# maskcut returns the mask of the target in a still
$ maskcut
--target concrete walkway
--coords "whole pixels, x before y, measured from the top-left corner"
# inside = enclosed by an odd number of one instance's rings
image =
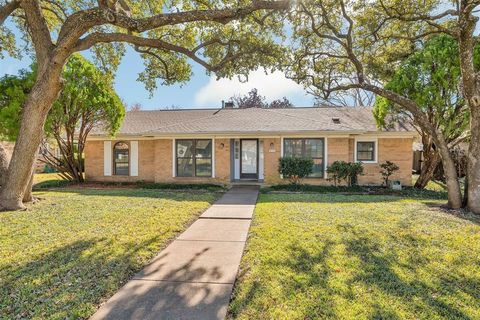
[[[92,316],[91,320],[104,319],[200,319],[204,320],[225,318],[234,283],[238,270],[258,194],[258,187],[248,186],[238,186],[233,188],[201,215],[199,219],[195,222],[163,251],[148,265],[123,287]]]

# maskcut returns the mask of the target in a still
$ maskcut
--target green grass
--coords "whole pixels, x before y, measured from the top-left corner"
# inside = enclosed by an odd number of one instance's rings
[[[33,189],[36,190],[55,188],[59,188],[67,186],[73,183],[69,182],[71,181],[67,181],[62,178],[59,174],[55,173],[38,173],[34,175],[34,184]]]
[[[480,218],[443,211],[439,206],[446,201],[409,199],[396,196],[315,194],[262,194],[257,205],[244,257],[242,258],[240,274],[229,309],[229,318],[234,319],[480,319]]]
[[[99,304],[110,297],[124,283],[174,237],[186,228],[191,221],[217,198],[218,194],[206,192],[161,192],[157,190],[129,189],[100,190],[74,189],[69,188],[46,192],[38,192],[34,194],[44,199],[24,212],[0,212],[0,319],[70,319],[87,318],[94,313]]]

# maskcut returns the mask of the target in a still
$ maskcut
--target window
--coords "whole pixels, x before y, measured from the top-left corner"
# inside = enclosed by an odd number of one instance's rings
[[[375,162],[376,161],[375,152],[375,142],[373,141],[358,141],[356,146],[356,160],[359,161]]]
[[[183,140],[176,140],[176,172],[178,177],[210,177],[212,174],[212,140],[206,139],[191,139],[187,140],[181,139]]]
[[[296,139],[291,138],[287,139],[284,139],[284,157],[299,157],[310,158],[314,160],[313,172],[308,176],[311,177],[320,178],[324,176],[324,139],[314,138],[306,138]]]
[[[121,175],[128,176],[129,174],[129,146],[127,143],[123,142],[117,142],[114,146],[114,174],[117,175]]]

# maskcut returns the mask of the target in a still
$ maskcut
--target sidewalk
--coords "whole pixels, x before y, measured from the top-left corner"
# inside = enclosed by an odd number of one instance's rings
[[[111,298],[92,316],[90,320],[107,319],[206,319],[225,319],[230,298],[240,262],[258,195],[258,187],[248,186],[238,186],[233,188],[201,215],[199,219],[166,248],[149,264]]]

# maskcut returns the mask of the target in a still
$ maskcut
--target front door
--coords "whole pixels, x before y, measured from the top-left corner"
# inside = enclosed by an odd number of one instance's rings
[[[241,163],[240,164],[240,179],[258,179],[258,139],[241,139],[240,144]]]

